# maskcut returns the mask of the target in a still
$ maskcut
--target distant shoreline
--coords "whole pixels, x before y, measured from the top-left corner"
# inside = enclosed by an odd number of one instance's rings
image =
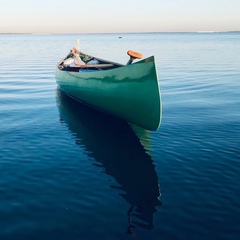
[[[109,32],[103,33],[47,33],[43,32],[35,33],[0,33],[0,35],[67,35],[84,34],[145,34],[150,34],[167,33],[186,33],[207,33],[205,34],[210,33],[208,34],[213,33],[240,33],[240,31],[200,31],[184,32],[178,31],[180,32],[171,32],[166,31],[164,32],[125,32],[107,33]]]

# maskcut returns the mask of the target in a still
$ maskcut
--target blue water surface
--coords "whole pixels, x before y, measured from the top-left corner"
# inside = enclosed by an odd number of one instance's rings
[[[0,222],[0,240],[32,240],[123,239],[205,239],[240,239],[240,202],[239,198],[240,180],[240,33],[146,33],[139,34],[22,35],[0,35]],[[55,70],[57,62],[63,58],[75,44],[77,38],[81,39],[81,50],[91,55],[121,63],[127,63],[128,59],[126,52],[131,49],[142,53],[144,57],[155,55],[162,97],[163,115],[161,127],[156,132],[150,132],[83,106],[68,97],[58,89],[55,79]]]

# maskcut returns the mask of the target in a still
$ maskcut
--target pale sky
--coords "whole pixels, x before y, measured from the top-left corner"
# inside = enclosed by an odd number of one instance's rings
[[[4,0],[0,0],[0,33],[103,33],[144,32],[171,32],[214,31],[240,31],[240,0],[100,0]]]

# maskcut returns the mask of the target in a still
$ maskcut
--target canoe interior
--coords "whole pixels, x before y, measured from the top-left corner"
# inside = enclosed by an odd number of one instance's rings
[[[72,57],[72,53],[70,51],[70,54],[59,62],[58,67],[60,70],[74,72],[78,72],[81,70],[105,70],[112,69],[124,66],[123,64],[118,63],[110,61],[95,57],[91,57],[99,63],[95,64],[90,64],[86,63],[86,64],[81,66],[77,66],[74,64],[67,66],[64,65],[64,61],[70,57]],[[81,52],[79,55],[84,56],[89,56],[86,54]]]

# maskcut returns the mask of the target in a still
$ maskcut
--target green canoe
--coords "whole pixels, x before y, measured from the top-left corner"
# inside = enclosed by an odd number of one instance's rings
[[[141,58],[140,54],[136,53],[132,51],[128,51],[130,59],[127,65],[124,65],[89,56],[73,48],[68,55],[59,62],[56,69],[56,80],[61,90],[71,97],[83,103],[102,111],[113,115],[123,119],[128,122],[149,130],[153,131],[158,129],[160,125],[162,112],[160,92],[155,63],[154,56],[132,63],[135,58]],[[79,63],[79,55],[84,62]]]

